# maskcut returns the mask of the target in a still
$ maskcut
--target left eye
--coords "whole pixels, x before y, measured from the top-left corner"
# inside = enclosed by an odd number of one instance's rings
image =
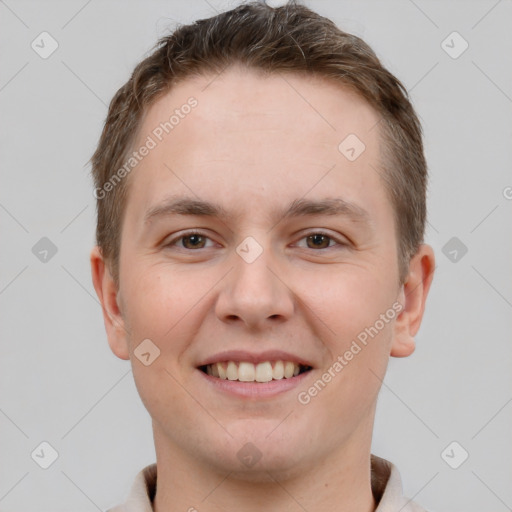
[[[333,242],[333,245],[337,242],[329,235],[320,232],[318,233],[313,233],[306,236],[301,239],[306,241],[307,248],[316,249],[325,249],[332,246],[330,242]]]

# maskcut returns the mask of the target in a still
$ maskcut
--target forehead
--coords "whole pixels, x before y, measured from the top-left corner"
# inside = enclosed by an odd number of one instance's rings
[[[192,141],[201,142],[205,137],[211,139],[213,134],[221,143],[221,138],[230,140],[242,130],[255,140],[266,135],[273,130],[280,130],[280,143],[290,143],[295,139],[295,149],[302,147],[309,151],[320,142],[336,151],[343,136],[355,132],[365,143],[372,144],[378,130],[373,130],[380,117],[369,104],[357,94],[345,86],[315,75],[284,73],[265,75],[260,71],[234,66],[218,75],[209,75],[187,79],[178,84],[168,93],[151,106],[144,120],[141,131],[143,135],[158,129],[161,123],[170,120],[174,111],[192,111],[179,119],[174,116],[172,131],[173,136],[193,137]],[[185,107],[192,97],[198,103],[192,110]],[[172,144],[171,138],[167,132],[162,135]],[[247,147],[245,153],[249,154],[251,148]],[[199,144],[195,151],[202,150]]]
[[[130,175],[129,203],[136,201],[146,210],[171,192],[197,196],[223,203],[238,197],[237,207],[244,209],[240,199],[245,194],[248,199],[260,198],[271,207],[285,198],[293,200],[312,191],[324,196],[343,191],[346,200],[353,200],[362,192],[370,203],[382,199],[383,187],[378,175],[379,153],[378,114],[357,94],[337,83],[315,76],[304,76],[291,73],[264,75],[249,69],[233,67],[218,75],[207,75],[184,80],[150,107],[140,128],[136,148],[145,144],[151,139],[152,148]]]

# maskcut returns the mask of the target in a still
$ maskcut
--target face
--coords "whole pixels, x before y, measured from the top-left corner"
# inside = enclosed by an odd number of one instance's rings
[[[296,473],[370,444],[375,402],[390,355],[408,355],[413,349],[405,305],[405,287],[399,286],[397,242],[392,206],[379,173],[378,115],[354,93],[324,80],[289,74],[263,77],[252,71],[231,68],[218,77],[208,76],[183,81],[151,107],[141,126],[137,148],[152,140],[155,144],[129,176],[129,190],[122,228],[117,306],[105,315],[118,320],[108,328],[110,346],[119,357],[131,359],[136,386],[153,420],[157,452],[170,450],[222,471],[232,471],[249,478],[263,478],[266,471]],[[171,130],[161,127],[178,108]]]

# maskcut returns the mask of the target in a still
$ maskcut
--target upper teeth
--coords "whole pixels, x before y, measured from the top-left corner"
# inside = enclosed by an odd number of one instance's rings
[[[272,362],[268,361],[255,364],[248,362],[240,362],[231,361],[227,362],[219,362],[205,366],[207,374],[218,378],[230,380],[236,380],[246,382],[268,382],[272,380],[279,380],[283,378],[290,378],[299,374],[300,370],[300,365],[289,361],[278,361]]]

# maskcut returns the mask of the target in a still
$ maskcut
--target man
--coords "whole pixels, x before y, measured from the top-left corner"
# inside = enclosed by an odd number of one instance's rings
[[[294,2],[276,9],[256,2],[180,28],[160,42],[153,54],[138,65],[129,81],[115,94],[93,162],[98,212],[97,243],[91,254],[93,282],[101,302],[110,348],[121,359],[130,359],[139,394],[152,419],[157,462],[139,473],[127,502],[113,511],[217,511],[226,510],[378,512],[424,510],[403,496],[397,468],[370,453],[376,401],[389,358],[411,355],[434,271],[433,249],[424,244],[426,169],[419,122],[400,82],[382,67],[372,50],[361,39],[338,30],[331,21]]]

